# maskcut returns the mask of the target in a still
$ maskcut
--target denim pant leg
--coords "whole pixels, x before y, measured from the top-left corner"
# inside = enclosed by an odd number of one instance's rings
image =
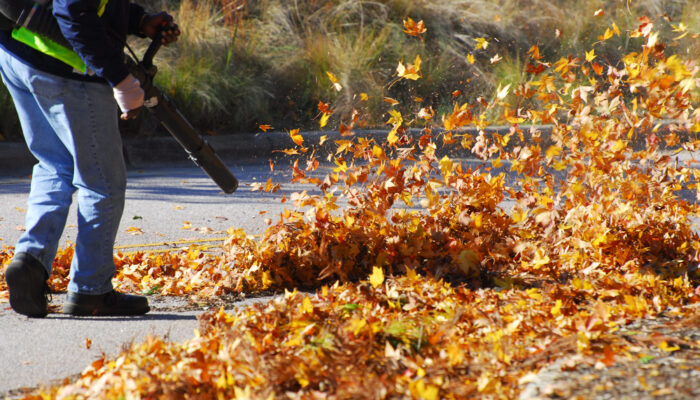
[[[77,195],[78,207],[78,231],[75,254],[71,267],[71,280],[68,286],[68,291],[87,294],[103,294],[112,290],[111,280],[115,273],[114,254],[114,243],[124,208],[126,185],[126,172],[122,149],[122,142],[118,127],[118,112],[111,88],[107,84],[76,82],[82,91],[72,92],[72,106],[64,110],[65,118],[64,122],[73,132],[75,151],[75,174],[73,183],[78,189]]]
[[[113,246],[124,206],[126,176],[118,125],[116,104],[109,85],[61,78],[29,67],[0,50],[0,66],[16,103],[27,143],[39,162],[35,170],[27,213],[27,231],[18,242],[16,250],[40,255],[46,266],[50,265],[65,222],[65,216],[73,191],[77,190],[78,212],[78,232],[68,291],[89,294],[104,294],[112,289],[111,279],[114,275]]]
[[[53,93],[36,93],[26,84],[27,76],[26,66],[0,49],[0,71],[4,82],[13,99],[27,145],[38,162],[34,167],[33,171],[25,223],[26,229],[16,245],[15,252],[25,252],[31,254],[41,262],[50,274],[60,238],[64,228],[75,188],[72,184],[73,174],[73,157],[59,137],[55,133],[50,123],[34,96],[48,96],[53,97],[62,91],[57,83]]]

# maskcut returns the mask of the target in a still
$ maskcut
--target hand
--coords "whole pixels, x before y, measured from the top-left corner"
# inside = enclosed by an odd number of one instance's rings
[[[123,81],[113,88],[114,97],[120,108],[122,110],[121,119],[125,120],[132,119],[137,117],[144,103],[144,92],[140,85],[140,82],[133,75],[129,74]]]
[[[141,23],[141,32],[153,40],[160,31],[161,43],[167,46],[171,43],[176,41],[180,33],[179,27],[174,22],[172,16],[165,12],[161,12],[156,14],[149,14],[144,17]]]
[[[137,118],[140,113],[140,112],[143,107],[140,107],[133,110],[127,111],[129,112],[124,112],[120,115],[120,119],[124,120],[128,120]]]

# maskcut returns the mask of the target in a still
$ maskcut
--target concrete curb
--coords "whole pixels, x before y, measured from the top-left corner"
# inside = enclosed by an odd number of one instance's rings
[[[205,138],[224,162],[230,163],[285,158],[283,150],[297,147],[287,132],[268,132],[264,133],[209,136]],[[125,139],[125,153],[128,162],[132,167],[139,168],[160,164],[178,165],[190,163],[185,152],[172,137],[165,137]],[[313,131],[303,132],[304,145],[314,150],[319,158],[324,159],[327,154],[335,152],[335,141],[360,137],[373,140],[377,143],[384,143],[390,129],[375,129],[373,130],[357,130],[353,136],[343,137],[336,131]],[[469,151],[455,145],[445,149],[439,147],[437,152],[440,156],[445,155],[456,157],[473,157]],[[540,131],[542,140],[548,143],[552,130],[552,126],[539,126],[535,129]],[[426,132],[421,129],[409,129],[406,134],[413,140],[417,140]],[[510,127],[487,127],[486,132],[496,132],[502,135],[509,132]],[[456,132],[462,135],[478,136],[479,129],[475,128],[467,128]],[[523,128],[526,142],[531,137],[528,126]],[[443,130],[433,130],[432,136],[442,135]],[[521,141],[513,140],[509,147],[516,145]],[[320,145],[322,136],[327,136],[324,144]]]
[[[216,136],[209,136],[205,138],[225,163],[250,162],[284,157],[283,150],[296,147],[287,132],[268,132],[262,133],[236,134]],[[192,165],[184,150],[171,136],[158,136],[160,137],[130,138],[125,139],[123,149],[128,165],[133,168],[144,168],[157,165]],[[0,173],[9,174],[20,174],[29,173],[36,161],[24,143],[0,142]],[[309,131],[302,133],[305,146],[312,148],[321,159],[325,159],[325,155],[334,151],[334,141],[352,138],[342,136],[336,131]],[[512,148],[532,141],[533,132],[538,132],[541,147],[548,146],[551,142],[552,125],[535,126],[522,125],[523,142],[515,135],[506,146]],[[354,137],[362,137],[374,140],[378,143],[384,143],[389,130],[390,129],[356,130]],[[457,145],[444,148],[438,144],[437,154],[441,157],[445,155],[468,158],[474,157],[471,153]],[[511,126],[493,126],[485,129],[486,132],[494,132],[504,135],[510,131]],[[455,131],[456,134],[476,136],[479,132],[478,128],[470,127]],[[407,134],[411,139],[417,140],[426,132],[421,129],[408,129]],[[666,133],[673,122],[665,121],[657,135]],[[444,130],[435,128],[432,132],[433,137],[441,136]],[[326,142],[320,146],[322,136],[327,136]],[[639,148],[641,143],[634,143],[634,148]],[[438,138],[436,143],[443,143]]]

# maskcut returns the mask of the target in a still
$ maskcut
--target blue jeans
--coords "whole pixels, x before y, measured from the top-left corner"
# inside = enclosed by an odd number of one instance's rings
[[[26,231],[18,241],[15,251],[28,253],[40,260],[50,275],[52,266],[74,194],[77,190],[78,218],[78,231],[70,273],[69,292],[99,295],[113,290],[111,280],[115,273],[113,248],[124,205],[126,182],[126,174],[119,131],[117,106],[110,87],[106,84],[66,79],[31,68],[0,48],[0,70],[4,82],[13,98],[27,145],[39,162],[34,166],[26,217]]]

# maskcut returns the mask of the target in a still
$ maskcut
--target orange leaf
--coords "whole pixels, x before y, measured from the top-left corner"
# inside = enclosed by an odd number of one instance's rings
[[[537,45],[534,45],[528,50],[528,54],[530,54],[531,58],[535,60],[539,60],[542,58],[540,54],[539,48]]]
[[[384,100],[384,102],[391,104],[392,106],[395,105],[399,104],[399,102],[393,98],[385,97]]]
[[[299,133],[299,129],[294,129],[289,132],[289,135],[296,145],[301,146],[302,146],[304,141],[302,136]]]
[[[330,105],[327,103],[319,102],[318,107],[321,112],[325,114],[332,114],[333,112],[334,111],[330,109]]]
[[[418,21],[416,24],[410,17],[403,21],[404,27],[404,32],[409,35],[418,37],[423,34],[427,31],[423,20]]]
[[[134,227],[130,227],[126,229],[126,232],[133,235],[143,235],[144,233],[140,228]]]

